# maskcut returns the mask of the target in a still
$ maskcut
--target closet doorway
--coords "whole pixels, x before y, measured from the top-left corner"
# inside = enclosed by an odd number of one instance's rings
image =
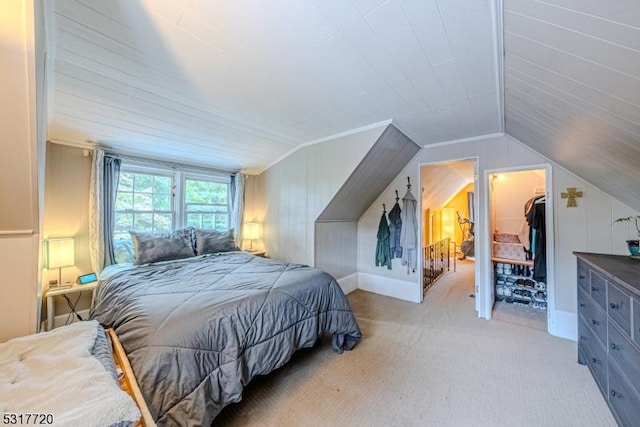
[[[491,243],[490,282],[493,306],[492,317],[513,323],[546,331],[550,330],[550,314],[553,308],[552,277],[550,266],[553,259],[553,228],[549,168],[543,166],[529,169],[488,171],[489,216],[488,220]]]
[[[456,280],[456,290],[467,299],[476,294],[475,279],[478,270],[475,261],[476,242],[475,237],[475,227],[477,207],[476,187],[477,167],[477,159],[463,159],[442,163],[422,164],[420,169],[421,193],[421,258],[423,299],[428,297],[428,291],[443,275],[456,274],[464,276],[466,280]]]

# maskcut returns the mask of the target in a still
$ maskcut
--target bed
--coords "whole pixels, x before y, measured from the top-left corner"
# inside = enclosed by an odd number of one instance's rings
[[[123,345],[151,415],[158,425],[208,425],[226,405],[241,400],[244,386],[257,375],[267,374],[287,362],[297,349],[314,346],[322,334],[332,334],[331,344],[336,353],[352,349],[361,337],[361,331],[345,297],[337,282],[329,275],[311,267],[258,257],[242,251],[228,251],[142,265],[117,265],[102,272],[95,304],[91,316],[102,324],[114,329]]]
[[[154,427],[153,421],[149,416],[143,401],[139,407],[131,394],[135,388],[135,380],[125,375],[126,359],[118,358],[114,351],[118,344],[116,336],[107,332],[95,321],[78,322],[47,332],[30,335],[10,340],[0,345],[0,411],[6,424],[44,424],[93,426],[98,427],[117,426],[121,427],[138,426]],[[119,384],[130,384],[129,390],[122,389]]]

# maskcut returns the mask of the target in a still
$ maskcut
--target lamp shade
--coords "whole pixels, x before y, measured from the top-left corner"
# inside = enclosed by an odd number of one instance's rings
[[[61,238],[57,239],[49,239],[45,241],[46,261],[46,268],[51,269],[72,266],[75,264],[74,242],[74,238]]]
[[[244,225],[243,234],[242,238],[249,240],[255,240],[260,238],[260,224],[258,223],[253,222],[251,223],[245,223]]]

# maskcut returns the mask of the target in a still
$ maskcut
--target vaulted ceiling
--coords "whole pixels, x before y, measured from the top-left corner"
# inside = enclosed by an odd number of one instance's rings
[[[260,172],[301,145],[377,123],[390,121],[421,146],[501,132],[507,133],[633,207],[640,208],[640,3],[636,0],[390,0],[56,0],[50,3],[52,82],[49,139],[72,143],[96,142],[121,152],[230,170],[243,169],[251,173]]]

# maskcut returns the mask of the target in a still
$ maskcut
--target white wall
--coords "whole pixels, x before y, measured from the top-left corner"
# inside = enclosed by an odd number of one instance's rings
[[[552,172],[555,237],[555,258],[554,293],[557,318],[572,322],[576,312],[576,261],[572,251],[586,251],[619,254],[627,254],[625,239],[633,234],[627,224],[611,224],[615,218],[635,214],[632,210],[588,183],[529,149],[519,142],[507,136],[498,136],[489,138],[450,144],[444,144],[431,148],[422,149],[384,192],[359,221],[358,236],[358,272],[413,283],[419,293],[419,277],[417,273],[408,274],[395,260],[391,270],[374,266],[377,225],[380,217],[379,206],[394,200],[394,189],[405,189],[407,175],[417,183],[420,165],[469,158],[477,158],[479,177],[476,189],[476,197],[479,207],[476,213],[476,236],[481,251],[476,252],[477,274],[476,283],[482,285],[484,278],[489,277],[490,259],[486,198],[487,184],[484,177],[487,170],[512,168],[550,164]],[[566,208],[566,199],[561,199],[559,194],[568,187],[576,187],[585,196],[577,201],[578,208]],[[575,338],[575,324],[551,325],[558,331],[558,335]],[[420,190],[414,189],[414,196]],[[482,304],[491,304],[488,300]]]
[[[36,69],[36,42],[34,30],[35,9],[32,1],[14,0],[4,0],[0,17],[0,55],[2,59],[0,70],[0,80],[3,86],[3,94],[0,100],[0,121],[2,128],[0,135],[0,144],[2,151],[0,158],[0,246],[0,270],[3,276],[0,285],[0,343],[10,338],[35,332],[39,312],[38,293],[38,271],[40,234],[38,172],[39,147],[37,122]],[[44,64],[40,59],[37,64]]]
[[[491,181],[490,187],[492,187],[491,194],[491,233],[497,233],[518,234],[520,228],[525,221],[526,223],[524,208],[526,202],[534,196],[536,188],[544,191],[545,187],[545,183],[544,170],[530,171],[522,171],[502,173],[497,174],[498,178]]]
[[[264,246],[271,257],[309,265],[314,264],[314,221],[327,205],[377,140],[388,124],[338,137],[307,146],[287,157],[258,176],[248,178],[247,185],[245,219],[254,219],[264,223]]]

